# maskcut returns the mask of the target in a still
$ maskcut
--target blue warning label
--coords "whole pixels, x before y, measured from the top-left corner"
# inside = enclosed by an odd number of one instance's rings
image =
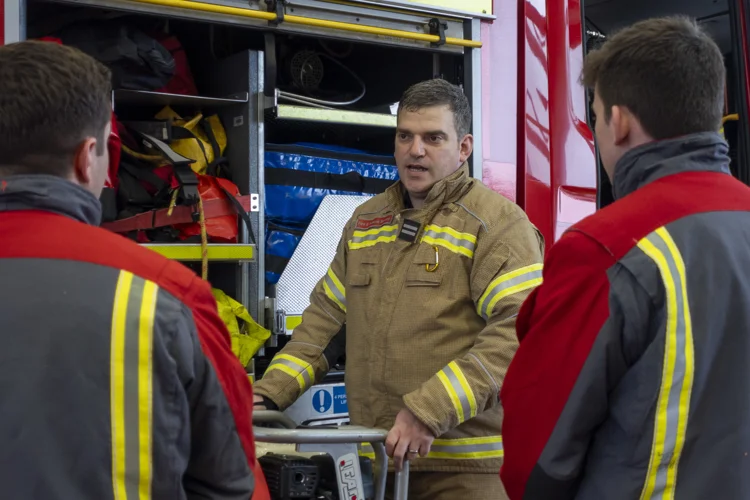
[[[325,413],[329,411],[333,403],[333,398],[331,394],[328,390],[322,389],[315,392],[311,400],[312,405],[315,410],[319,413]]]
[[[348,412],[347,398],[345,388],[344,386],[333,386],[333,402],[334,410],[333,410],[335,414],[344,413]]]

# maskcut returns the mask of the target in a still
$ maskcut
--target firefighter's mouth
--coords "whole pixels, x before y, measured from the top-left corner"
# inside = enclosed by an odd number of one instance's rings
[[[428,169],[419,165],[408,165],[407,168],[410,172],[426,172],[429,170]]]

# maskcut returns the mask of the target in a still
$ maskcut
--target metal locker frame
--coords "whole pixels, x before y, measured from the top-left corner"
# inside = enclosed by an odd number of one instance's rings
[[[288,0],[280,4],[286,16],[296,16],[304,22],[279,22],[276,14],[267,10],[270,5],[258,0],[211,0],[197,1],[169,0],[50,0],[51,2],[112,9],[126,12],[262,29],[270,32],[289,33],[308,32],[329,38],[429,50],[437,55],[463,55],[463,72],[461,76],[473,113],[474,152],[470,160],[472,176],[482,179],[482,112],[481,29],[483,21],[494,19],[493,14],[468,12],[443,7],[395,2],[392,7],[380,8],[375,0],[360,0],[358,5],[345,5],[315,0]],[[233,56],[222,62],[212,85],[214,94],[229,96],[247,91],[247,103],[242,124],[235,126],[235,116],[227,116],[229,107],[221,111],[233,158],[238,155],[238,143],[248,159],[249,170],[244,176],[234,170],[242,194],[257,193],[260,210],[250,213],[257,245],[254,262],[241,262],[238,282],[234,286],[236,295],[260,324],[267,325],[266,311],[269,304],[265,292],[265,268],[264,255],[265,225],[263,209],[264,189],[265,110],[276,103],[266,95],[264,52],[247,51]],[[26,39],[26,0],[0,0],[0,44]],[[435,18],[444,23],[445,35],[459,42],[440,45],[432,44],[427,26]],[[247,70],[238,74],[235,66],[231,71],[233,78],[219,78],[243,57],[247,57]],[[382,34],[364,33],[350,30],[358,24],[384,30]],[[242,228],[241,243],[249,243],[247,231]],[[229,85],[241,80],[243,91]],[[422,39],[399,38],[398,33],[408,36],[416,36]]]

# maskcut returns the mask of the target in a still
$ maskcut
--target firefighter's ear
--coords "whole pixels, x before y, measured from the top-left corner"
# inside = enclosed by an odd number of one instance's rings
[[[616,105],[611,107],[611,118],[609,123],[614,141],[615,145],[619,146],[626,142],[630,136],[632,124],[631,122],[632,116],[627,109],[621,106]]]
[[[76,181],[85,188],[91,184],[96,175],[95,171],[97,167],[97,139],[93,137],[88,137],[80,143],[74,155],[74,176]]]
[[[459,154],[460,164],[464,164],[471,155],[473,150],[473,137],[470,133],[464,136],[459,145]]]

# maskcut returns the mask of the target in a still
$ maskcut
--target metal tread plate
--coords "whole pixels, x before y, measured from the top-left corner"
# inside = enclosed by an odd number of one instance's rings
[[[344,227],[358,206],[368,200],[372,196],[328,195],[323,200],[290,260],[276,285],[277,307],[289,315],[300,315],[309,304],[309,297],[320,278],[324,276],[334,257]]]

